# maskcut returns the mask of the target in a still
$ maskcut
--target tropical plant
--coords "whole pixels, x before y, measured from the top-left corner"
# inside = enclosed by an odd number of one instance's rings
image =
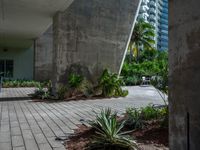
[[[135,84],[139,85],[141,82],[142,75],[143,76],[156,77],[160,76],[160,75],[163,71],[168,65],[168,53],[165,51],[157,51],[151,50],[153,51],[144,50],[143,52],[142,50],[141,56],[138,62],[139,63],[134,62],[130,63],[128,63],[128,58],[126,58],[126,59],[123,66],[121,74],[126,85],[135,85]],[[166,69],[165,72],[167,71],[168,72]]]
[[[76,73],[72,73],[69,75],[68,82],[70,87],[73,88],[78,88],[81,84],[82,80],[83,82],[83,77],[80,75],[74,74]]]
[[[162,125],[163,123],[163,122],[168,114],[167,111],[166,107],[156,107],[152,105],[148,105],[148,106],[140,108],[136,108],[130,107],[132,108],[127,108],[126,113],[126,126],[127,126],[132,129],[140,129],[144,127],[148,124],[148,121],[157,121],[161,122]]]
[[[149,105],[140,109],[141,113],[141,115],[142,119],[146,121],[151,120],[162,118],[163,113],[162,115],[161,112],[162,109],[157,108],[152,105]]]
[[[123,132],[121,131],[124,126],[124,121],[120,123],[120,122],[117,121],[117,113],[113,113],[112,114],[111,109],[107,108],[109,109],[102,110],[100,114],[96,116],[96,120],[89,123],[95,130],[95,134],[90,144],[89,145],[88,149],[93,150],[133,150],[137,149],[137,146],[135,142],[128,137],[126,136],[127,132]]]
[[[132,34],[131,41],[129,46],[130,48],[130,62],[132,62],[133,53],[135,53],[136,58],[138,61],[140,50],[140,48],[143,47],[145,49],[153,49],[152,45],[156,43],[155,42],[153,39],[155,37],[155,33],[154,32],[155,28],[150,24],[141,19],[139,19],[134,28],[134,30]]]
[[[58,99],[63,100],[65,97],[65,95],[68,90],[69,89],[65,86],[59,86],[58,91],[57,89],[57,93]]]
[[[136,108],[127,108],[126,113],[126,126],[127,126],[132,129],[140,129],[144,127],[144,120],[142,118],[141,114],[141,110]]]
[[[50,97],[50,93],[49,88],[45,87],[45,84],[39,83],[41,84],[38,84],[36,89],[35,90],[35,94],[34,92],[33,97],[41,99],[49,99]]]
[[[118,78],[118,75],[114,73],[109,72],[108,69],[105,69],[102,74],[100,78],[99,77],[98,87],[102,89],[102,95],[106,97],[109,96],[107,97],[116,96],[126,96],[128,93],[128,91],[124,90],[123,91],[121,87],[123,84],[123,80],[120,78]]]

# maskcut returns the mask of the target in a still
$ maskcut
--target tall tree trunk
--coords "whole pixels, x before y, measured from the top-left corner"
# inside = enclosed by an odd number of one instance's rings
[[[129,59],[129,63],[132,63],[133,59],[133,44],[130,44],[130,48]]]
[[[139,58],[140,52],[139,46],[140,45],[136,44],[136,49],[137,53],[136,51],[137,55],[136,53],[136,58],[137,64],[139,62]]]

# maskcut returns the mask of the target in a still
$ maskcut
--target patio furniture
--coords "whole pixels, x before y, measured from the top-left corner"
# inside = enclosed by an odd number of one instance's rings
[[[142,76],[142,81],[141,85],[149,85],[151,80],[151,77],[147,76]]]

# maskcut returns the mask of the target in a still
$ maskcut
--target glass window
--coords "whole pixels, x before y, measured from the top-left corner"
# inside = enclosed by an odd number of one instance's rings
[[[4,77],[8,77],[9,78],[13,77],[13,70],[14,64],[13,60],[0,60],[0,76]]]
[[[4,60],[0,60],[0,77],[4,76],[5,69],[4,64]]]

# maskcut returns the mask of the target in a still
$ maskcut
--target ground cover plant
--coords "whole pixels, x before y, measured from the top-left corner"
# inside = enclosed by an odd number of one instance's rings
[[[13,80],[4,79],[2,84],[4,88],[9,88],[24,87],[37,87],[40,83],[40,82],[32,80],[25,80],[21,79]]]
[[[83,98],[102,97],[120,97],[120,96],[124,97],[128,95],[128,91],[126,90],[122,90],[121,86],[123,85],[123,82],[121,78],[119,78],[117,74],[113,73],[112,73],[107,69],[105,69],[102,74],[99,78],[98,81],[96,85],[93,84],[88,80],[84,77],[80,75],[73,73],[70,74],[68,78],[68,85],[61,86],[58,90],[58,93],[59,99],[78,99]]]
[[[152,105],[148,105],[148,106],[140,108],[135,108],[133,107],[127,108],[126,113],[126,126],[127,126],[132,129],[140,129],[144,128],[148,125],[154,121],[158,122],[162,125],[165,120],[166,116],[168,116],[168,111],[166,106],[158,107]]]
[[[49,99],[53,97],[51,94],[52,88],[51,90],[52,84],[51,86],[51,81],[50,81],[43,83],[39,83],[36,88],[35,91],[36,92],[32,95],[34,99],[35,98],[42,99],[44,100],[45,99]]]
[[[46,87],[45,88],[43,84],[38,85],[34,95],[37,98],[43,99],[64,100],[75,100],[80,99],[97,98],[101,98],[120,97],[124,97],[128,95],[128,91],[127,90],[123,90],[121,86],[124,85],[123,81],[117,74],[113,73],[112,73],[107,69],[105,69],[102,73],[102,74],[99,78],[96,84],[95,84],[90,81],[86,79],[87,78],[76,73],[71,72],[67,78],[67,83],[59,86],[56,95],[52,95],[51,87],[51,83]]]

